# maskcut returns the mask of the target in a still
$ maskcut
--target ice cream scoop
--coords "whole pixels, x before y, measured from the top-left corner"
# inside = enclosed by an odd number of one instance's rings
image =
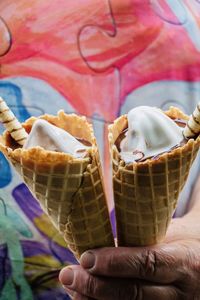
[[[183,128],[179,127],[175,122],[166,115],[158,108],[144,106],[140,106],[131,110],[127,115],[128,121],[128,129],[125,135],[120,144],[121,158],[127,163],[147,158],[158,155],[169,150],[179,144],[183,141]]]
[[[56,126],[51,124],[45,120],[38,119],[34,124],[30,133],[26,140],[26,141],[23,147],[25,149],[33,148],[39,146],[47,150],[51,151],[62,152],[70,154],[76,157],[83,157],[86,153],[87,146],[86,146],[80,142],[73,136],[66,131]]]

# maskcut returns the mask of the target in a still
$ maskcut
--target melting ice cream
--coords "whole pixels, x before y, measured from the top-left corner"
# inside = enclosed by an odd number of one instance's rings
[[[66,131],[53,125],[46,121],[41,119],[39,119],[34,123],[31,131],[23,147],[25,149],[32,148],[38,146],[39,146],[47,150],[67,153],[72,155],[75,157],[81,157],[85,156],[86,152],[87,146],[80,142],[73,136]]]
[[[179,127],[175,122],[166,115],[159,109],[152,107],[142,106],[132,109],[128,114],[128,129],[125,134],[124,138],[120,142],[121,158],[127,163],[151,157],[156,156],[164,152],[168,151],[172,148],[179,144],[183,141],[183,128]]]

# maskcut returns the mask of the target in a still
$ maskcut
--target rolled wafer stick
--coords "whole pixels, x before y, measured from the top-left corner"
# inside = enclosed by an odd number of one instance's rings
[[[25,130],[17,119],[13,113],[7,105],[5,101],[0,97],[0,120],[9,132],[14,140],[18,143],[18,144],[23,146],[28,136],[27,132]]]
[[[184,129],[183,133],[184,137],[188,139],[191,138],[196,137],[199,133],[200,135],[200,102],[199,102],[196,108],[193,113],[190,117]]]

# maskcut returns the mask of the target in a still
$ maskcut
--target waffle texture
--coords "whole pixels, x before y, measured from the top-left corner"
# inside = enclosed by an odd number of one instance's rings
[[[127,164],[120,158],[120,154],[117,149],[115,142],[122,131],[129,126],[125,115],[117,119],[113,124],[109,126],[109,141],[112,158],[113,174],[113,184],[117,229],[118,246],[145,246],[155,244],[161,242],[165,236],[167,229],[177,205],[177,201],[180,193],[187,179],[190,169],[199,149],[200,143],[200,136],[196,139],[191,139],[183,146],[161,155],[156,159],[148,159],[143,162],[135,162]],[[176,108],[172,107],[166,114],[173,119],[183,119],[188,120],[188,117]]]
[[[84,251],[89,249],[114,245],[114,243],[102,177],[102,173],[98,150],[92,127],[84,117],[80,117],[74,114],[68,115],[61,111],[56,116],[44,115],[39,117],[67,131],[75,137],[88,141],[92,144],[84,158],[76,158],[65,153],[47,151],[42,148],[38,147],[30,149],[23,149],[16,145],[10,134],[6,131],[0,141],[0,149],[22,177],[25,183],[39,202],[42,208],[50,218],[56,227],[63,235],[68,246],[73,252],[78,259]],[[22,124],[26,131],[30,133],[33,123],[38,119],[33,117]]]

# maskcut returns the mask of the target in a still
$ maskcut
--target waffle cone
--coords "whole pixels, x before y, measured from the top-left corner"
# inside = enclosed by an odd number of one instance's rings
[[[76,158],[65,153],[47,151],[42,148],[38,147],[30,149],[22,149],[17,145],[6,130],[0,140],[0,149],[22,177],[25,183],[39,202],[42,208],[48,215],[58,230],[62,233],[67,244],[78,259],[85,250],[89,250],[88,249],[114,245],[111,227],[102,177],[102,173],[98,150],[92,127],[84,117],[80,117],[74,114],[68,115],[61,110],[57,116],[45,115],[39,117],[67,131],[75,137],[86,140],[92,144],[84,158]],[[26,131],[30,133],[33,123],[38,119],[33,117],[22,124]]]
[[[109,126],[109,141],[112,158],[113,176],[113,184],[117,229],[118,246],[145,246],[155,244],[161,242],[165,236],[167,229],[177,205],[177,201],[180,193],[183,188],[188,176],[190,169],[199,149],[200,143],[200,136],[196,140],[191,139],[183,146],[161,155],[156,159],[148,159],[143,162],[134,162],[130,164],[126,164],[121,158],[116,146],[115,142],[121,132],[128,127],[127,117],[124,115],[117,119],[113,124]],[[170,117],[174,119],[178,118],[188,120],[188,117],[176,108],[173,107],[165,113]]]

